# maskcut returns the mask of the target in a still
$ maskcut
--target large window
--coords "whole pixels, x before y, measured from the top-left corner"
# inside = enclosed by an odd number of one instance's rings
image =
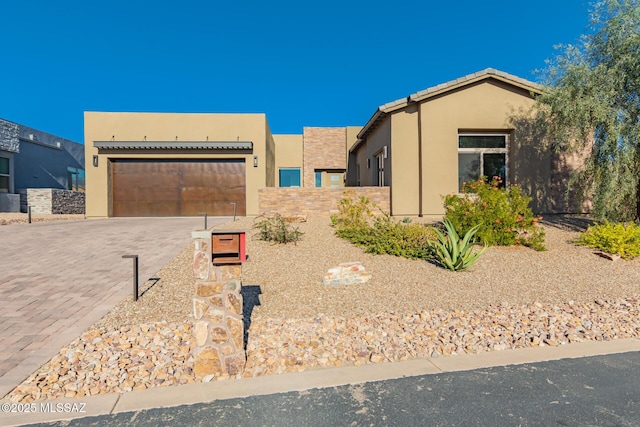
[[[279,187],[300,187],[301,181],[300,168],[279,168]]]
[[[68,190],[72,190],[81,192],[85,192],[85,173],[84,169],[75,168],[71,167],[67,167],[67,173],[68,179],[67,184]]]
[[[0,157],[0,193],[9,193],[9,158],[4,157]]]
[[[490,179],[496,176],[501,178],[503,187],[507,182],[507,158],[508,134],[459,134],[458,163],[459,191],[463,183],[477,180],[481,176],[485,176]]]

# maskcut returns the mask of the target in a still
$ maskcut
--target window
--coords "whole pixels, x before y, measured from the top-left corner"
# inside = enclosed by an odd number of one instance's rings
[[[67,175],[68,179],[67,184],[67,189],[75,191],[84,192],[85,190],[85,173],[84,169],[75,168],[71,167],[67,167]]]
[[[315,187],[322,187],[322,172],[315,171]]]
[[[9,193],[9,158],[4,157],[0,157],[0,193]]]
[[[477,180],[481,175],[490,178],[497,176],[502,179],[502,186],[506,185],[507,179],[507,153],[508,135],[504,134],[459,134],[458,164],[459,191],[461,191],[463,183]]]
[[[279,187],[300,187],[301,181],[300,168],[279,168]]]
[[[336,173],[328,175],[330,176],[330,187],[334,188],[338,188],[343,186],[343,178],[342,174],[334,174]]]

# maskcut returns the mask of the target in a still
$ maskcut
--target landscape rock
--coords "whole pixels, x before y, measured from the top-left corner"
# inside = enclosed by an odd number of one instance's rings
[[[371,278],[371,274],[366,273],[364,266],[359,262],[345,262],[347,263],[342,263],[335,267],[330,268],[323,279],[323,284],[335,286],[340,285],[347,285],[368,282]]]

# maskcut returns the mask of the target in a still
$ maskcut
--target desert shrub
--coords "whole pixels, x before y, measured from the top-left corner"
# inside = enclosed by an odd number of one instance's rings
[[[338,206],[338,213],[331,216],[331,222],[337,236],[358,245],[365,245],[372,240],[371,234],[372,228],[373,214],[372,210],[378,208],[366,196],[356,197],[354,190],[346,190]]]
[[[584,232],[583,231],[575,242],[580,245],[591,247],[611,254],[616,254],[625,259],[631,259],[640,255],[640,227],[634,223],[625,224],[604,222],[604,223],[591,226]]]
[[[474,251],[474,237],[479,228],[478,224],[469,230],[461,240],[450,220],[443,220],[444,232],[435,229],[438,239],[429,243],[433,251],[433,258],[439,265],[452,271],[459,271],[464,270],[472,266],[487,249],[486,245],[481,251]]]
[[[431,248],[428,242],[436,238],[436,234],[432,227],[428,227],[421,224],[400,222],[394,221],[388,214],[376,217],[371,227],[365,247],[365,251],[369,253],[380,254],[388,254],[413,259],[425,259],[431,257]]]
[[[252,228],[258,230],[257,236],[261,240],[284,244],[299,241],[304,233],[297,228],[288,223],[281,215],[277,214],[270,217],[264,216],[257,217]]]
[[[531,198],[523,195],[519,187],[512,185],[507,188],[501,188],[502,180],[495,176],[489,183],[485,177],[481,177],[478,181],[463,184],[462,195],[448,195],[444,197],[445,212],[445,218],[449,220],[459,235],[464,235],[474,227],[478,226],[476,235],[480,242],[486,245],[499,245],[503,246],[522,245],[530,247],[536,250],[545,250],[544,241],[544,229],[538,225],[538,221],[543,218],[534,216],[529,206]]]
[[[366,253],[383,254],[389,254],[414,259],[425,259],[430,255],[431,251],[428,241],[436,237],[431,227],[404,221],[400,222],[394,220],[387,214],[380,211],[378,207],[365,197],[355,198],[354,191],[346,190],[343,198],[339,203],[338,208],[339,212],[331,217],[332,224],[335,228],[336,235],[356,245],[363,247]],[[377,217],[372,213],[377,209],[379,211]]]
[[[331,215],[331,221],[333,226],[340,230],[350,228],[366,228],[370,223],[373,216],[373,209],[378,209],[376,205],[363,195],[357,198],[354,190],[347,190],[343,193],[343,197],[338,204],[338,214]]]

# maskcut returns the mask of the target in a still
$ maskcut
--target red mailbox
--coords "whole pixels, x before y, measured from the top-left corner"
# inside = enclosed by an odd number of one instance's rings
[[[246,261],[246,231],[242,230],[212,230],[212,262],[214,265],[227,264],[238,264]]]

